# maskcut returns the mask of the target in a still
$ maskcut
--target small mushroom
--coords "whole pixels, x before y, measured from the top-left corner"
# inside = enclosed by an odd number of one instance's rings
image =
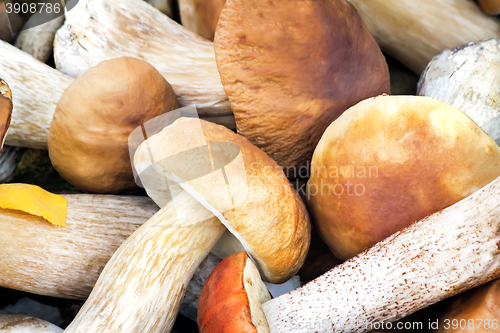
[[[185,180],[179,184],[184,191],[179,193],[122,244],[107,264],[88,299],[66,332],[90,332],[130,331],[164,332],[171,329],[186,285],[196,268],[227,228],[236,233],[258,264],[265,277],[274,282],[282,282],[292,276],[300,267],[307,251],[309,240],[309,224],[304,204],[292,189],[283,173],[271,159],[244,138],[223,127],[193,118],[180,118],[157,134],[150,137],[141,145],[135,154],[135,165],[139,176],[145,168],[151,167],[177,181]],[[233,201],[227,203],[229,187]],[[280,194],[272,194],[270,189],[274,186]]]
[[[498,0],[478,0],[479,5],[484,12],[489,15],[496,15],[500,14],[500,1]]]
[[[59,333],[63,332],[63,329],[47,321],[37,318],[22,314],[9,313],[9,312],[0,310],[0,331],[3,333]]]
[[[337,258],[348,259],[415,221],[451,205],[473,193],[500,175],[500,147],[463,112],[438,100],[420,96],[377,96],[363,101],[352,107],[328,127],[315,150],[311,165],[311,176],[308,182],[308,194],[309,206],[318,231]]]
[[[500,145],[500,39],[489,39],[477,42],[472,42],[451,50],[445,50],[431,60],[422,74],[418,84],[417,95],[435,98],[451,105],[463,111]]]
[[[99,63],[73,82],[65,91],[58,102],[50,127],[48,141],[49,155],[54,168],[70,183],[83,191],[98,193],[116,193],[136,186],[130,161],[128,136],[136,127],[157,116],[177,108],[178,104],[174,93],[170,85],[154,67],[145,61],[128,57],[122,57]]]
[[[81,76],[86,70],[104,60],[124,56],[129,56],[146,60],[154,66],[167,80],[172,85],[181,106],[196,104],[201,115],[230,115],[232,111],[221,83],[215,62],[215,57],[212,43],[189,31],[143,1],[137,0],[80,0],[66,15],[66,21],[62,28],[58,30],[54,43],[54,55],[57,69],[73,77]]]
[[[418,5],[412,0],[350,0],[349,2],[355,7],[367,28],[377,41],[383,51],[398,60],[419,75],[432,58],[445,49],[450,49],[472,41],[476,41],[488,38],[500,37],[500,20],[495,17],[491,17],[483,13],[475,1],[465,0],[419,0]]]
[[[498,246],[500,239],[500,176],[475,193],[453,205],[429,216],[378,243],[366,251],[336,267],[318,278],[295,290],[263,303],[262,307],[271,332],[318,332],[322,333],[361,332],[367,331],[377,323],[394,321],[439,301],[490,281],[500,276],[500,252]],[[224,281],[228,284],[235,283],[228,278]],[[218,293],[212,293],[209,297],[217,297]]]
[[[1,156],[7,133],[10,126],[12,114],[13,107],[12,98],[12,93],[10,88],[8,84],[2,79],[0,79],[0,154]]]
[[[200,297],[198,311],[198,326],[201,333],[233,332],[246,333],[259,333],[270,332],[265,315],[260,304],[271,299],[271,295],[262,281],[258,270],[252,261],[245,252],[241,251],[226,257],[212,272],[205,283]]]
[[[235,117],[238,132],[264,151],[283,168],[306,165],[310,159],[314,149],[326,127],[348,108],[363,99],[390,91],[389,73],[386,61],[377,44],[363,24],[355,9],[346,0],[326,1],[279,1],[255,1],[233,0],[225,4],[219,19],[214,42],[217,64],[225,90],[228,95]]]

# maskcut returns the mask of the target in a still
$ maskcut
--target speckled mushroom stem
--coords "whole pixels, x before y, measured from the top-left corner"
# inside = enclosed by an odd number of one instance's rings
[[[105,267],[88,299],[74,320],[65,331],[66,333],[79,332],[85,333],[130,332],[170,332],[186,287],[196,269],[226,229],[222,223],[188,194],[184,192],[178,195],[129,237],[118,249]]]
[[[10,313],[5,311],[0,310],[0,331],[6,333],[60,333],[64,331],[61,328],[51,323],[41,319],[32,317],[27,315],[21,314]]]
[[[498,18],[489,16],[483,13],[475,1],[463,0],[444,0],[440,1],[428,0],[422,0],[417,3],[411,0],[348,0],[356,8],[367,28],[377,41],[382,51],[395,58],[419,75],[430,60],[442,50],[456,47],[469,42],[500,36],[500,22]]]
[[[76,6],[67,13],[64,25],[57,33],[54,44],[54,53],[57,69],[73,77],[79,77],[87,69],[104,60],[124,56],[140,58],[152,64],[171,84],[181,106],[196,104],[200,115],[210,114],[214,115],[231,114],[229,102],[222,85],[216,64],[213,43],[200,37],[178,24],[156,9],[141,0],[80,0]]]
[[[452,206],[425,218],[379,243],[373,247],[300,288],[262,304],[272,332],[362,332],[370,330],[373,323],[384,321],[394,321],[441,300],[487,282],[500,276],[500,177],[485,187]]]
[[[43,149],[47,149],[47,141],[50,125],[56,105],[64,91],[74,79],[37,60],[30,55],[5,42],[0,41],[0,75],[9,85],[12,91],[13,105],[12,117],[9,131],[6,141],[6,145]]]

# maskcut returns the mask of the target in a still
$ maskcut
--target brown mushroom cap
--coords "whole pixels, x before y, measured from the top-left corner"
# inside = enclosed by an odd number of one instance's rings
[[[129,134],[136,128],[148,120],[178,107],[177,101],[171,86],[155,68],[145,61],[128,57],[123,57],[102,62],[74,81],[65,91],[57,105],[50,128],[48,140],[49,154],[54,167],[69,183],[84,191],[102,193],[115,193],[135,186],[129,153],[128,140]]]
[[[162,167],[177,178],[185,190],[215,214],[226,227],[241,243],[243,247],[256,262],[265,279],[273,283],[283,283],[293,276],[300,268],[304,262],[310,244],[310,228],[309,217],[304,204],[297,192],[292,188],[282,169],[261,150],[256,147],[247,139],[222,126],[194,118],[180,118],[160,132],[148,138],[147,144],[141,144],[134,155],[134,165],[140,175],[153,163]]]
[[[262,149],[282,167],[304,165],[311,157],[313,150],[327,126],[349,107],[366,98],[390,92],[388,65],[377,44],[365,27],[355,9],[345,0],[325,1],[287,0],[283,1],[267,0],[250,1],[232,0],[225,5],[220,16],[214,42],[217,64],[224,87],[235,115],[238,132]]]
[[[311,166],[311,177],[308,182],[308,198],[313,218],[322,237],[336,256],[345,259],[353,256],[395,232],[424,217],[451,205],[473,193],[500,175],[500,147],[477,125],[461,111],[440,101],[428,97],[410,96],[381,96],[365,100],[350,108],[326,130],[314,153]]]
[[[0,155],[2,152],[2,150],[8,130],[10,125],[13,106],[12,101],[12,93],[9,86],[4,80],[0,79]]]
[[[499,301],[500,297],[500,278],[493,281],[458,295],[454,297],[451,303],[442,314],[439,319],[439,328],[432,332],[439,333],[486,333],[497,332],[500,328],[500,305]]]
[[[194,17],[188,17],[191,19],[195,21],[195,22],[187,24],[187,27],[193,27],[199,35],[207,39],[212,40],[214,39],[214,35],[219,17],[226,0],[191,0],[194,12]],[[185,23],[183,20],[183,26]],[[182,12],[181,17],[182,19]]]
[[[200,333],[213,333],[228,332],[251,333],[270,332],[263,313],[259,316],[252,312],[252,303],[259,303],[270,299],[269,293],[259,277],[254,265],[251,273],[249,269],[253,264],[246,253],[242,251],[229,256],[216,266],[207,279],[200,295],[198,306],[198,324]],[[253,304],[257,307],[261,304]],[[252,276],[255,271],[257,275]]]

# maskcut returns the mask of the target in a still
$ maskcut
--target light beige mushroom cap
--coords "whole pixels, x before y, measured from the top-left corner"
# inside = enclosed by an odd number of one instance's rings
[[[170,173],[167,177],[171,177],[208,209],[212,211],[242,244],[245,249],[253,258],[266,279],[274,283],[284,282],[297,272],[305,260],[310,240],[310,228],[308,215],[304,203],[292,187],[281,169],[272,159],[242,136],[222,126],[194,118],[180,118],[140,145],[135,155],[134,163],[139,174],[151,165],[151,152],[155,163]]]

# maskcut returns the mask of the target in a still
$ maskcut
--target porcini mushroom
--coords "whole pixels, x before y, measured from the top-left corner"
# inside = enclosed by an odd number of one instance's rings
[[[63,332],[63,329],[47,321],[37,318],[22,314],[9,313],[9,312],[0,310],[0,331],[4,333],[59,333]]]
[[[500,176],[500,147],[463,112],[438,100],[420,96],[377,96],[363,101],[352,107],[328,127],[315,150],[311,165],[311,176],[308,182],[308,198],[312,216],[322,238],[338,259],[347,259],[412,223],[459,201]]]
[[[212,271],[203,288],[200,298],[198,310],[198,326],[201,333],[220,332],[258,333],[269,332],[269,327],[260,304],[271,299],[269,292],[260,278],[259,272],[254,264],[245,252],[241,251],[227,257]]]
[[[181,106],[196,104],[200,114],[224,115],[230,113],[230,106],[220,80],[216,65],[213,44],[189,31],[143,1],[137,0],[80,0],[71,11],[66,14],[66,21],[62,28],[58,30],[54,43],[54,53],[57,69],[73,77],[81,76],[86,70],[104,60],[122,56],[128,56],[144,59],[156,67],[173,87]]]
[[[366,29],[355,9],[346,0],[324,1],[281,1],[278,6],[274,1],[256,1],[232,0],[224,6],[219,19],[214,41],[217,64],[225,90],[228,95],[235,117],[238,132],[262,149],[283,168],[305,165],[312,155],[313,150],[327,126],[349,107],[366,98],[389,92],[390,88],[388,67],[384,57],[374,39]]]
[[[147,331],[152,332],[163,332],[171,328],[186,284],[195,269],[217,241],[227,227],[221,221],[242,240],[264,274],[271,281],[278,282],[286,280],[298,270],[305,257],[309,240],[309,224],[304,205],[298,196],[290,187],[288,180],[274,162],[247,140],[224,127],[193,118],[180,118],[157,134],[150,137],[141,145],[135,154],[135,165],[139,174],[147,168],[152,167],[178,181],[184,191],[178,194],[122,244],[105,267],[86,303],[66,331],[71,332]],[[274,195],[270,194],[272,185],[280,192]],[[235,201],[227,202],[230,197]]]
[[[307,284],[289,293],[265,302],[262,306],[271,332],[325,332],[332,333],[369,331],[376,323],[394,321],[441,300],[492,280],[500,276],[499,230],[500,226],[500,177],[470,196],[447,208],[423,219],[378,243],[370,249],[347,261]]]
[[[383,51],[398,60],[419,75],[431,59],[441,51],[459,46],[472,41],[476,41],[488,38],[500,37],[500,22],[498,18],[488,16],[482,12],[475,1],[463,0],[445,0],[441,1],[427,0],[421,0],[417,4],[411,0],[396,0],[392,1],[380,0],[348,0],[357,10],[367,28],[377,41]]]
[[[128,139],[131,132],[146,121],[178,107],[176,97],[170,85],[152,65],[142,60],[129,57],[122,57],[104,61],[90,69],[82,76],[76,79],[65,91],[58,102],[50,127],[48,141],[49,155],[54,168],[70,183],[83,191],[99,193],[116,193],[136,186],[130,161]]]
[[[1,156],[7,133],[10,126],[13,106],[12,101],[12,93],[10,88],[8,84],[2,79],[0,79],[0,154]]]
[[[0,209],[0,242],[2,246],[0,281],[0,286],[46,296],[71,299],[85,300],[89,295],[104,267],[118,247],[140,226],[158,211],[158,207],[149,198],[133,196],[78,194],[63,195],[68,203],[66,226],[62,227],[54,226],[40,217],[14,210]],[[196,316],[197,301],[204,283],[210,272],[221,260],[210,254],[195,272],[192,281],[186,286],[186,296],[180,307],[181,313],[195,320]]]
[[[422,74],[418,84],[417,95],[435,98],[451,105],[464,112],[500,145],[500,101],[499,97],[500,89],[500,39],[489,39],[477,42],[472,42],[451,50],[445,50],[431,60]]]

